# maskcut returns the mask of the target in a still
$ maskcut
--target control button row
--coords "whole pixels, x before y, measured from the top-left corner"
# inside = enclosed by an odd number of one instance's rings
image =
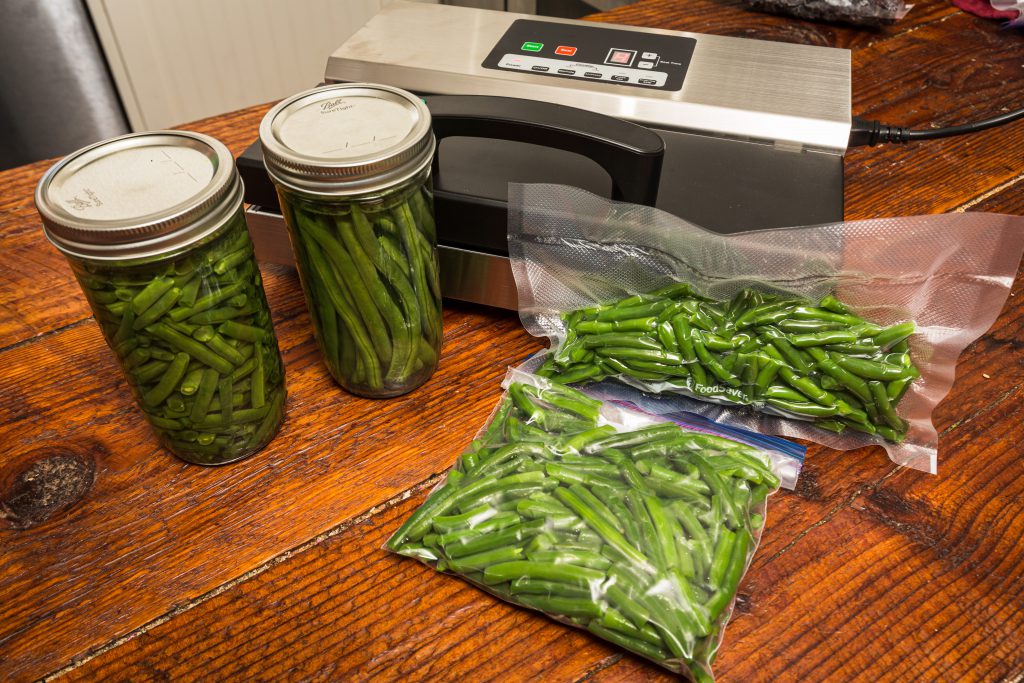
[[[632,83],[643,86],[658,87],[665,82],[667,75],[661,72],[649,70],[645,72],[625,67],[616,67],[612,69],[584,64],[571,63],[561,60],[512,53],[505,55],[498,68],[521,70],[528,70],[535,73],[548,74],[618,83]],[[586,71],[587,66],[597,70]]]

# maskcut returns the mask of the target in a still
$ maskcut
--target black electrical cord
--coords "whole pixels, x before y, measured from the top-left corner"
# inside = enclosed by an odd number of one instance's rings
[[[854,117],[848,146],[872,146],[883,143],[903,143],[914,141],[940,138],[981,131],[1024,118],[1024,108],[983,120],[950,127],[920,130],[911,130],[907,128],[885,125],[880,122]]]

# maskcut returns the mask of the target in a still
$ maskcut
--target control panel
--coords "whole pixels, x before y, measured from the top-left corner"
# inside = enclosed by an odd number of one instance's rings
[[[681,89],[696,43],[695,38],[596,26],[519,19],[513,22],[482,63],[483,68],[522,72],[545,76],[599,81],[637,87],[676,91]]]

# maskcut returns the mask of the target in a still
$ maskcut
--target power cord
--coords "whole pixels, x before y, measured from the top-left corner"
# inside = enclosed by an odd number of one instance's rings
[[[940,138],[981,131],[1024,118],[1024,108],[980,121],[954,126],[934,129],[916,130],[895,126],[886,125],[879,122],[853,117],[849,146],[872,146],[883,143],[904,143],[914,141]]]

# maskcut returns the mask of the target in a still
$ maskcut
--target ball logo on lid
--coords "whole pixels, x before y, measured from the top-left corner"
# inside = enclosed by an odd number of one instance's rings
[[[103,206],[103,203],[94,191],[88,188],[84,188],[82,192],[86,195],[87,199],[83,199],[76,194],[69,200],[65,201],[71,209],[75,211],[83,211],[90,208]]]
[[[320,104],[320,109],[322,114],[338,111],[344,111],[352,108],[354,104],[348,101],[347,98],[339,98],[333,100],[325,101]]]

